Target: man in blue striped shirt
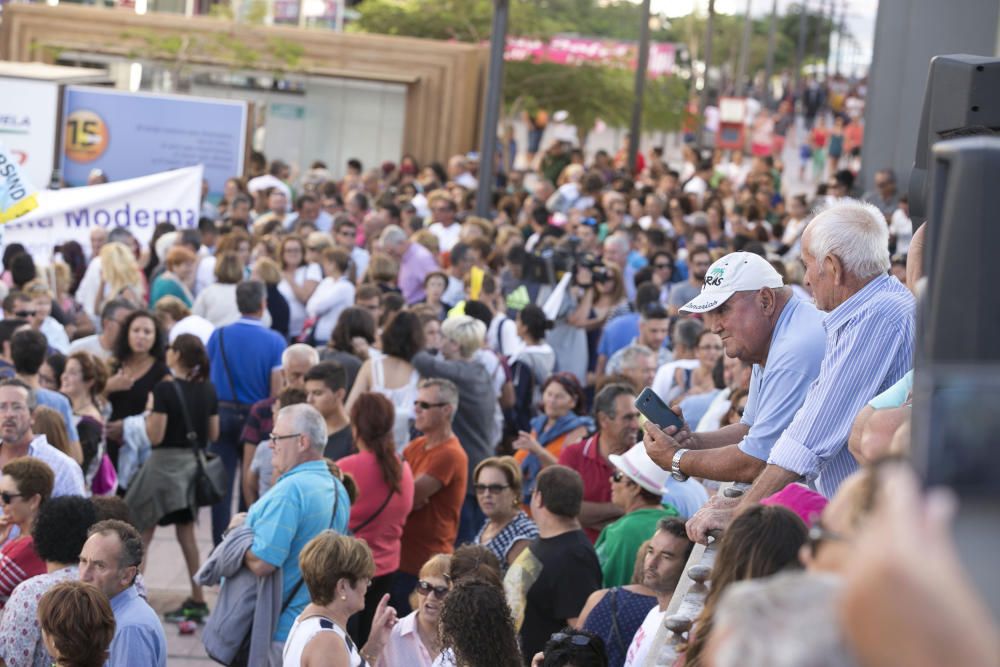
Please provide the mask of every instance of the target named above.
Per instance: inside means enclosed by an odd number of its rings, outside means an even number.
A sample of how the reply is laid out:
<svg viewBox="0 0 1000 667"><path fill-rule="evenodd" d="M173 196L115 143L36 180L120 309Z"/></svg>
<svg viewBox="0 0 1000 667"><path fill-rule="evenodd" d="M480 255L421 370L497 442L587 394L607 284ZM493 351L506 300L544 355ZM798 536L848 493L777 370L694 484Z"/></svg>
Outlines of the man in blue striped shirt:
<svg viewBox="0 0 1000 667"><path fill-rule="evenodd" d="M858 466L846 445L854 418L866 403L898 381L912 366L915 304L912 294L894 278L887 275L890 266L887 223L879 210L871 205L843 198L817 215L802 235L802 260L806 268L805 281L811 288L818 308L828 313L823 323L826 333L826 352L817 378L811 385L803 405L772 448L767 466L738 504L751 505L802 478L814 484L828 499ZM688 526L689 536L704 543L708 530L725 527L737 507L718 501L692 518Z"/></svg>

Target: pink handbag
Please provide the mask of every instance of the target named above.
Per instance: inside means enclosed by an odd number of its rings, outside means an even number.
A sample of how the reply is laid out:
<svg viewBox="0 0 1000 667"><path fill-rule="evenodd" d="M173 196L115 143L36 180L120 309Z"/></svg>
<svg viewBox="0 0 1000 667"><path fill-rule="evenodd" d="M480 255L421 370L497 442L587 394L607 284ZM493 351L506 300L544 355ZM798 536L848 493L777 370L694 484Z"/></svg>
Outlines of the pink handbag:
<svg viewBox="0 0 1000 667"><path fill-rule="evenodd" d="M99 467L92 481L91 487L94 495L112 495L117 491L118 481L117 473L107 453L104 453L101 460Z"/></svg>

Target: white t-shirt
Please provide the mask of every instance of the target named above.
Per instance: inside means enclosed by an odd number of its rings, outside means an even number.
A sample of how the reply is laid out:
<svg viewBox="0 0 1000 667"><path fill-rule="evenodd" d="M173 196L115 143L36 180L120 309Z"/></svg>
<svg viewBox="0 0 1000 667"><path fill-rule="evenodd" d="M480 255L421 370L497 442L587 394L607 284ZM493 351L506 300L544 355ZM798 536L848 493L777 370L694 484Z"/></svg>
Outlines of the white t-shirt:
<svg viewBox="0 0 1000 667"><path fill-rule="evenodd" d="M314 330L314 336L317 342L327 342L343 310L354 303L355 285L346 277L337 278L327 277L322 280L307 303L306 310L310 317L319 317Z"/></svg>
<svg viewBox="0 0 1000 667"><path fill-rule="evenodd" d="M666 615L666 610L661 611L658 605L649 610L646 618L634 636L627 652L624 667L641 667L646 664L647 658L655 636Z"/></svg>
<svg viewBox="0 0 1000 667"><path fill-rule="evenodd" d="M912 221L899 207L892 213L889 229L891 235L895 235L896 239L896 247L895 252L898 254L906 254L908 250L913 234Z"/></svg>
<svg viewBox="0 0 1000 667"><path fill-rule="evenodd" d="M278 286L278 290L285 298L288 303L290 312L289 327L289 335L294 338L300 334L307 316L306 304L296 298L290 284L283 278ZM323 279L322 270L318 264L312 263L298 268L294 274L294 283L300 287L306 280L312 280L318 283Z"/></svg>
<svg viewBox="0 0 1000 667"><path fill-rule="evenodd" d="M216 327L205 318L192 314L175 323L169 333L169 342L173 343L177 337L183 334L192 334L199 338L206 347L209 340Z"/></svg>
<svg viewBox="0 0 1000 667"><path fill-rule="evenodd" d="M436 222L430 225L429 230L438 239L439 247L442 252L450 252L453 246L458 242L461 231L461 226L458 222L454 222L447 227L440 223Z"/></svg>
<svg viewBox="0 0 1000 667"><path fill-rule="evenodd" d="M697 368L700 363L697 359L684 359L673 361L660 367L657 372L653 382L652 389L667 405L683 392L683 388L675 385L674 377L677 369L681 368L686 370Z"/></svg>
<svg viewBox="0 0 1000 667"><path fill-rule="evenodd" d="M93 355L101 359L107 360L111 358L112 350L107 350L100 344L99 336L96 334L74 340L70 343L69 350L70 354L80 351L84 351Z"/></svg>

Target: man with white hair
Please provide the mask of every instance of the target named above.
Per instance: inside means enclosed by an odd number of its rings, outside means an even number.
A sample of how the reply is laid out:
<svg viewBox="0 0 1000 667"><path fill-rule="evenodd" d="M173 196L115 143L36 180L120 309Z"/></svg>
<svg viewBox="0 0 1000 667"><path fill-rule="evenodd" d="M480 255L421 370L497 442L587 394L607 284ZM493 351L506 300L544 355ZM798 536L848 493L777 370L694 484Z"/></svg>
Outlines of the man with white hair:
<svg viewBox="0 0 1000 667"><path fill-rule="evenodd" d="M437 261L431 252L421 244L411 241L404 230L396 225L390 225L383 230L379 239L382 249L399 263L398 284L408 305L421 301L425 297L424 282L427 274L440 269Z"/></svg>
<svg viewBox="0 0 1000 667"><path fill-rule="evenodd" d="M812 220L802 236L802 259L806 268L805 283L812 288L817 308L828 313L823 322L826 333L826 350L819 374L810 387L802 406L771 449L767 465L750 490L737 502L713 501L690 520L688 527L691 538L704 542L709 530L726 527L739 505L751 505L802 478L814 483L823 495L831 498L843 480L859 467L847 446L854 417L867 402L896 383L912 366L915 323L913 294L889 274L888 228L881 212L875 206L846 198L826 208Z"/></svg>
<svg viewBox="0 0 1000 667"><path fill-rule="evenodd" d="M772 447L791 422L820 370L825 350L822 314L811 304L796 298L777 272L765 259L753 253L737 251L717 260L706 272L705 286L699 295L681 307L681 311L703 315L707 329L722 337L727 356L753 365L746 408L740 422L706 432L690 433L688 426L671 436L652 425L646 428L646 448L651 458L681 482L691 475L718 481L752 482L764 469ZM689 428L695 431L696 421Z"/></svg>
<svg viewBox="0 0 1000 667"><path fill-rule="evenodd" d="M300 552L310 540L324 530L330 529L346 534L350 510L350 500L342 483L332 475L322 455L327 441L326 424L321 414L309 404L297 404L280 409L270 436L274 470L282 475L271 489L252 506L246 515L238 515L230 525L231 529L245 522L254 534L253 543L244 556L244 565L260 578L268 577L280 567L285 603L272 638L271 665L281 665L281 650L295 619L310 601L309 591L301 584L302 579L298 563Z"/></svg>

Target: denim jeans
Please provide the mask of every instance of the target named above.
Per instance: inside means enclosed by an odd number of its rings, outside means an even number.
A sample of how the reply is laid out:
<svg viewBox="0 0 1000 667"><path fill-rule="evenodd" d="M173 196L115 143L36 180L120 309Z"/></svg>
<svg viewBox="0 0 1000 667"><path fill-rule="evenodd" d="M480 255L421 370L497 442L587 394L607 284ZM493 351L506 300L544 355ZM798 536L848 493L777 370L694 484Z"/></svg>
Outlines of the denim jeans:
<svg viewBox="0 0 1000 667"><path fill-rule="evenodd" d="M225 467L228 479L225 498L211 507L213 545L218 545L222 540L222 535L228 526L232 515L233 491L237 471L240 463L242 448L240 437L251 406L225 402L219 404L220 433L217 441L209 445L209 451L219 456Z"/></svg>

